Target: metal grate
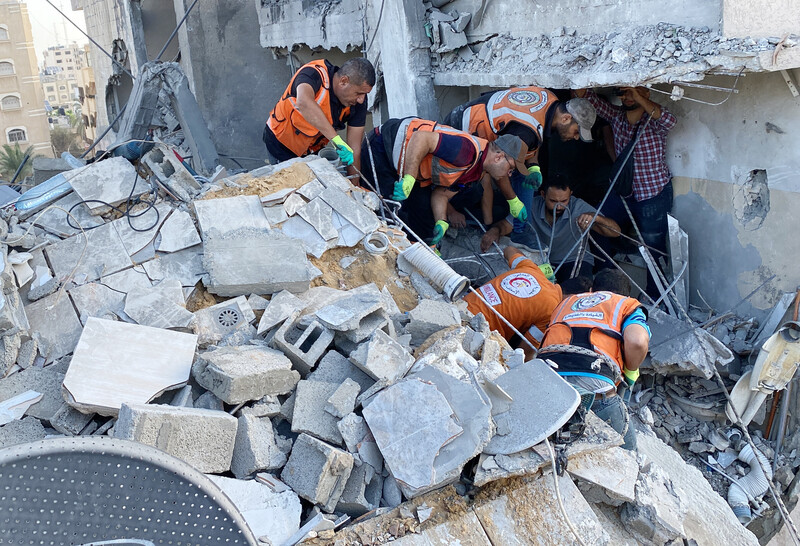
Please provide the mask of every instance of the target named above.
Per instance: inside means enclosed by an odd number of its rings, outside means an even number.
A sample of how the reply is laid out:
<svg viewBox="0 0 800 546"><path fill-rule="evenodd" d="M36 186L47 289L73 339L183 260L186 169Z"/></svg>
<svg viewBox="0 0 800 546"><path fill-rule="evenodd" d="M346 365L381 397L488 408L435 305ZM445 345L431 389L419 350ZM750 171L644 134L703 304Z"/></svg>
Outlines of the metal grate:
<svg viewBox="0 0 800 546"><path fill-rule="evenodd" d="M0 545L77 545L112 540L142 541L160 545L256 544L254 536L235 507L210 479L189 465L154 448L129 441L95 438L59 438L14 446L0 451Z"/></svg>
<svg viewBox="0 0 800 546"><path fill-rule="evenodd" d="M238 324L242 319L242 317L238 310L231 308L226 308L219 311L217 315L217 320L220 325L224 327L229 328L234 326Z"/></svg>

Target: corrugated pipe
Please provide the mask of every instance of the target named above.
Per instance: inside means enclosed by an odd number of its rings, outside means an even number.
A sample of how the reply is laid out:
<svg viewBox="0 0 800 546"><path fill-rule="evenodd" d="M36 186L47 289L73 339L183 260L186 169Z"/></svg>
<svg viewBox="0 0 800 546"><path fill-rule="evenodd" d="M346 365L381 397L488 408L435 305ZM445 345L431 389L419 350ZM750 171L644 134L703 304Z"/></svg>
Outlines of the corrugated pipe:
<svg viewBox="0 0 800 546"><path fill-rule="evenodd" d="M732 484L729 489L727 501L742 525L746 525L753 519L749 501L763 495L768 489L769 480L772 476L772 470L766 456L758 450L753 450L748 443L739 453L738 459L748 464L751 469L749 473ZM763 469L767 470L768 474L766 476Z"/></svg>
<svg viewBox="0 0 800 546"><path fill-rule="evenodd" d="M430 249L419 243L415 243L409 248L402 252L402 256L424 275L429 278L452 302L471 286L469 280L456 272Z"/></svg>

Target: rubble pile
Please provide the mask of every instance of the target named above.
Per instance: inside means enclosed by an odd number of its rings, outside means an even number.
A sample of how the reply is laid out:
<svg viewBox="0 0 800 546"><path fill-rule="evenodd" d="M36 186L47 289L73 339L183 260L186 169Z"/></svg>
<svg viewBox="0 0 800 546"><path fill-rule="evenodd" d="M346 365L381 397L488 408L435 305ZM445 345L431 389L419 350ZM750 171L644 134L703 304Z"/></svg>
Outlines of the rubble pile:
<svg viewBox="0 0 800 546"><path fill-rule="evenodd" d="M576 410L579 395L541 361L526 361L461 302L447 302L423 276L396 257L411 245L402 233L379 220L373 195L352 186L328 161L313 156L183 189L193 195L182 203L153 188L125 159L104 160L70 172L72 192L42 210L7 214L3 221L2 308L3 347L0 371L0 448L59 435L108 436L154 446L206 473L234 501L261 542L277 545L298 543L376 544L392 540L502 544L522 530L530 537L572 537L567 516L587 543L632 542L662 545L681 538L723 537L735 545L757 542L709 485L678 475L695 471L644 429L648 450L639 455L621 450L622 437L590 413L584 437L564 449L568 472L557 478L565 510L557 503L547 439ZM657 433L680 431L702 454L731 441L708 423L689 426L685 407L676 402L671 415L652 415ZM659 381L636 397L643 408L658 397L691 400L679 382ZM362 243L378 231L390 242L383 250ZM144 163L166 149L160 145L144 157ZM187 176L177 161L172 178ZM92 198L116 206L89 207ZM149 196L133 207L131 195ZM342 528L351 517L364 521ZM701 404L717 403L711 394ZM705 531L690 522L703 520Z"/></svg>

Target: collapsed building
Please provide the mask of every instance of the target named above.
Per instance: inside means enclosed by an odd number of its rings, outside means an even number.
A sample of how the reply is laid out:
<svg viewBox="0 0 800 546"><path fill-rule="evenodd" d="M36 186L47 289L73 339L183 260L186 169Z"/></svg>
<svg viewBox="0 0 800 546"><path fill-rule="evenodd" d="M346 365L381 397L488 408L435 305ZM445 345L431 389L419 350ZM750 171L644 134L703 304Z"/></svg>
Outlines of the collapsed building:
<svg viewBox="0 0 800 546"><path fill-rule="evenodd" d="M729 425L737 420L725 412L726 395L751 369L763 343L785 322L800 275L792 265L797 243L782 230L797 196L796 156L786 144L796 129L799 14L790 7L716 3L622 3L618 6L492 2L273 2L195 7L171 44L166 40L192 2L152 3L72 0L86 15L89 33L114 59L93 48L97 81L107 83L100 115L112 129L98 148L112 150L138 131L155 132L157 144L134 163L120 156L64 171L69 189L56 200L6 211L4 375L0 382L0 404L10 416L0 430L3 448L56 435L121 439L156 447L209 475L243 513L250 533L273 544L475 543L643 543L754 544L759 539L788 543L790 530L763 482L774 483L792 509L799 492L796 396L787 395L786 438L778 434L777 395L761 398L751 422L755 451ZM674 211L689 247L673 236L672 263L689 264L682 302L690 317L654 312L649 372L631 402L640 436L638 456L624 451L617 433L590 416L583 438L565 449L566 472L553 472L546 438L552 431L541 407L517 407L533 398L519 384L547 384L509 346L400 257L414 247L397 227L386 221L375 196L356 188L323 158L263 167L262 124L293 70L312 57L339 59L365 53L381 73L370 103L373 121L413 114L436 119L484 90L513 85L540 85L560 89L645 84L680 118L667 150L676 190ZM462 255L456 245L442 253L455 270L477 284L506 265L489 255ZM149 117L123 113L126 104ZM552 391L549 403L569 395Z"/></svg>

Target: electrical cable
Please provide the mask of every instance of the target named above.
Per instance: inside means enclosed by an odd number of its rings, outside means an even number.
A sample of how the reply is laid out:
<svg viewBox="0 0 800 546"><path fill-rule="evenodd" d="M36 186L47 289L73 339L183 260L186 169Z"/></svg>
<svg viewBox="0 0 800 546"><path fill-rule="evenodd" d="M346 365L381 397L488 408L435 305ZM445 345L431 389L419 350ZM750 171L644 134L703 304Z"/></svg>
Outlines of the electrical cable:
<svg viewBox="0 0 800 546"><path fill-rule="evenodd" d="M544 440L550 456L555 492L557 501L563 516L568 526L578 542L582 546L587 546L583 539L579 534L575 526L569 517L562 499L558 477L556 470L556 462L553 448L548 438Z"/></svg>
<svg viewBox="0 0 800 546"><path fill-rule="evenodd" d="M732 88L729 91L727 96L722 101L715 103L690 98L690 97L683 96L678 100L686 100L703 104L711 106L718 106L724 104L733 95L734 91L739 91L735 89L738 81L743 74L745 69L746 68L742 67L737 75ZM659 93L667 95L671 97L672 93L670 92L662 91L653 87L648 88ZM682 84L680 82L676 82L676 85L680 86Z"/></svg>

